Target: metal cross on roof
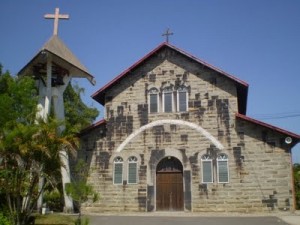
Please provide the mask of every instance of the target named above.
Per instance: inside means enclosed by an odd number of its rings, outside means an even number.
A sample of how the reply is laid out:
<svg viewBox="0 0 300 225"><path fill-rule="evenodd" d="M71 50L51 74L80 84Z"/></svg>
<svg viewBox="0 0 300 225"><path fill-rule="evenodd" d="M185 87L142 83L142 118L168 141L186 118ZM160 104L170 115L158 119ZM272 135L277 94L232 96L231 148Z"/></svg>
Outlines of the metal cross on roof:
<svg viewBox="0 0 300 225"><path fill-rule="evenodd" d="M169 40L169 36L174 34L172 31L171 33L169 28L167 28L166 32L162 34L162 36L166 36L166 41L168 44Z"/></svg>
<svg viewBox="0 0 300 225"><path fill-rule="evenodd" d="M44 18L49 19L54 19L54 26L53 35L57 35L58 31L58 23L59 19L69 19L69 15L67 14L59 14L59 8L55 8L55 14L46 14L45 13Z"/></svg>

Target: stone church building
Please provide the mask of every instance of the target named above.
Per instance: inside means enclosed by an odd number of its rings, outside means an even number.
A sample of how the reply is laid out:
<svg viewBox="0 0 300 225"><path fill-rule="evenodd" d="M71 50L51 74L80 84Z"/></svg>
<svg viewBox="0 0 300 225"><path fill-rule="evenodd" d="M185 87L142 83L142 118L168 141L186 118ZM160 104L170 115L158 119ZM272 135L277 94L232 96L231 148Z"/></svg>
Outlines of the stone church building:
<svg viewBox="0 0 300 225"><path fill-rule="evenodd" d="M83 209L89 212L144 212L167 211L216 212L257 212L291 210L295 208L291 159L291 148L300 141L300 136L290 132L251 118L246 115L248 88L247 83L197 58L166 42L160 45L140 60L93 94L92 98L104 106L105 114L104 119L83 130L80 135L81 143L80 157L87 161L91 168L88 181L99 194L100 198L98 202L84 204Z"/></svg>

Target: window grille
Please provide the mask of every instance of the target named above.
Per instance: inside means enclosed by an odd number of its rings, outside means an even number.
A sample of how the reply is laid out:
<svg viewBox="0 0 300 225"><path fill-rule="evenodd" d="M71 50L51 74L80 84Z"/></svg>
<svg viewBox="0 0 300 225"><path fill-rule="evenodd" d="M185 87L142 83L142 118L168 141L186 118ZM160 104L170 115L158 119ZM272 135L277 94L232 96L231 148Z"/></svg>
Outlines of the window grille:
<svg viewBox="0 0 300 225"><path fill-rule="evenodd" d="M123 159L120 157L116 157L114 161L114 172L113 183L116 184L122 184L123 182Z"/></svg>
<svg viewBox="0 0 300 225"><path fill-rule="evenodd" d="M205 183L212 183L213 181L213 175L212 158L208 155L206 154L201 157L202 167L202 182Z"/></svg>
<svg viewBox="0 0 300 225"><path fill-rule="evenodd" d="M150 109L150 113L155 113L159 111L158 104L159 106L159 101L158 97L159 99L158 90L156 88L152 88L149 92L149 101Z"/></svg>
<svg viewBox="0 0 300 225"><path fill-rule="evenodd" d="M219 154L217 160L218 176L218 182L221 183L227 183L229 182L229 178L228 161L228 156L225 154Z"/></svg>
<svg viewBox="0 0 300 225"><path fill-rule="evenodd" d="M128 184L136 184L137 182L137 158L134 156L133 156L128 159Z"/></svg>
<svg viewBox="0 0 300 225"><path fill-rule="evenodd" d="M186 87L180 87L179 89L178 87L177 94L177 111L180 112L185 112L189 110L187 110L188 108L188 95Z"/></svg>
<svg viewBox="0 0 300 225"><path fill-rule="evenodd" d="M164 112L172 112L173 110L173 93L171 88L166 88L163 92L163 100Z"/></svg>

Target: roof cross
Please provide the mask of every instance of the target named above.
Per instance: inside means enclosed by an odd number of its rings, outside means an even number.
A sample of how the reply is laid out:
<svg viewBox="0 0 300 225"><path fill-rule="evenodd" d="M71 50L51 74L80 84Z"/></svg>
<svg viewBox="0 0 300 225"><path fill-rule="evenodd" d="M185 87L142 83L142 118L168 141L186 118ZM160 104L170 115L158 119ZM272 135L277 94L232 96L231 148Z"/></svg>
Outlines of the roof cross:
<svg viewBox="0 0 300 225"><path fill-rule="evenodd" d="M168 44L169 40L169 36L174 34L172 31L171 33L169 28L167 28L166 32L162 34L162 36L166 36L166 41Z"/></svg>
<svg viewBox="0 0 300 225"><path fill-rule="evenodd" d="M59 19L69 19L69 15L67 14L59 14L59 8L55 8L55 14L46 14L45 13L44 18L49 19L54 19L54 26L53 35L57 35L58 31L58 23Z"/></svg>

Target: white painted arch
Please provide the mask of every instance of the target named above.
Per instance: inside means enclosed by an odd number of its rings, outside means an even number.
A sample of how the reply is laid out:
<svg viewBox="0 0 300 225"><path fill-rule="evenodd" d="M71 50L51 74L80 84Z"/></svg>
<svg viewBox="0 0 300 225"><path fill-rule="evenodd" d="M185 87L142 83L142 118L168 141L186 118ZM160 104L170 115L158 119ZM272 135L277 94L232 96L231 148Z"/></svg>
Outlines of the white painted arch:
<svg viewBox="0 0 300 225"><path fill-rule="evenodd" d="M176 125L187 126L195 130L200 133L205 137L211 141L217 148L221 150L224 149L224 146L212 135L203 128L197 124L186 121L180 120L170 119L167 119L163 120L157 120L143 126L136 130L132 133L120 144L116 150L116 152L121 152L128 143L134 138L142 132L155 126L157 126L167 124L172 124Z"/></svg>

